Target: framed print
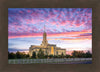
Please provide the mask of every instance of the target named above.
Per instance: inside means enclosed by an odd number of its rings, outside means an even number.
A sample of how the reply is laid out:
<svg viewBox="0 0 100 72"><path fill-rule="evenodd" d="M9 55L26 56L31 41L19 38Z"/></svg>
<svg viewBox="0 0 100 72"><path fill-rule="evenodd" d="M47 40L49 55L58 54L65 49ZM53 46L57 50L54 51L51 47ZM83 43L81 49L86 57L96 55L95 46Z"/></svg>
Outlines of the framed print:
<svg viewBox="0 0 100 72"><path fill-rule="evenodd" d="M100 50L99 39L99 21L100 17L99 12L100 14L100 8L99 10L100 5L98 0L94 0L90 1L89 0L85 1L81 0L72 1L62 0L63 1L55 0L27 0L20 0L22 1L14 0L7 1L3 0L5 1L0 1L0 33L1 31L0 38L0 72L51 72L99 72L100 63L99 60L100 60L99 56Z"/></svg>

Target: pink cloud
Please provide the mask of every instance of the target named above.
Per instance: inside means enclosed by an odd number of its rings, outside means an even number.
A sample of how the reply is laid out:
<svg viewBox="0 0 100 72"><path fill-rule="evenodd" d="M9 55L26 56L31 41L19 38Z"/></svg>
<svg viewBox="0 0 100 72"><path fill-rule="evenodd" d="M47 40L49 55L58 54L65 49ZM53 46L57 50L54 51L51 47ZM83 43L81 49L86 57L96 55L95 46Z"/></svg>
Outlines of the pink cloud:
<svg viewBox="0 0 100 72"><path fill-rule="evenodd" d="M21 13L23 13L23 11L18 11Z"/></svg>
<svg viewBox="0 0 100 72"><path fill-rule="evenodd" d="M66 25L66 21L64 19L61 23L62 26Z"/></svg>
<svg viewBox="0 0 100 72"><path fill-rule="evenodd" d="M57 23L54 21L50 23L53 25L55 25Z"/></svg>
<svg viewBox="0 0 100 72"><path fill-rule="evenodd" d="M26 11L29 13L32 11L28 10Z"/></svg>
<svg viewBox="0 0 100 72"><path fill-rule="evenodd" d="M47 33L48 38L49 37L57 37L61 36L66 37L76 37L80 35L81 34L88 33L92 33L90 32L63 32L61 33L53 33L55 34ZM18 36L16 35L17 36L12 35L15 37L21 37L19 36L23 37L21 36L27 37L32 36L30 37L34 36L32 37L41 36L44 34L42 33L28 33L27 31L27 34ZM9 39L11 37L9 34ZM10 32L9 33L10 35Z"/></svg>

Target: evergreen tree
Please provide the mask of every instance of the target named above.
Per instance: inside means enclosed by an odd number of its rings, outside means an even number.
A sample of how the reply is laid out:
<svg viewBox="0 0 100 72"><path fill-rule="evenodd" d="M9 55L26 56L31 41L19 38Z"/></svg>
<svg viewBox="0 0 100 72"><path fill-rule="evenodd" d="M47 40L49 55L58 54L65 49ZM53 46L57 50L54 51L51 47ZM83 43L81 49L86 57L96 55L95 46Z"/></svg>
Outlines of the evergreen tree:
<svg viewBox="0 0 100 72"><path fill-rule="evenodd" d="M62 51L61 58L64 58L64 55Z"/></svg>
<svg viewBox="0 0 100 72"><path fill-rule="evenodd" d="M32 58L36 58L36 52L34 52L33 51Z"/></svg>
<svg viewBox="0 0 100 72"><path fill-rule="evenodd" d="M38 58L44 58L44 53L40 47L38 54L37 53Z"/></svg>

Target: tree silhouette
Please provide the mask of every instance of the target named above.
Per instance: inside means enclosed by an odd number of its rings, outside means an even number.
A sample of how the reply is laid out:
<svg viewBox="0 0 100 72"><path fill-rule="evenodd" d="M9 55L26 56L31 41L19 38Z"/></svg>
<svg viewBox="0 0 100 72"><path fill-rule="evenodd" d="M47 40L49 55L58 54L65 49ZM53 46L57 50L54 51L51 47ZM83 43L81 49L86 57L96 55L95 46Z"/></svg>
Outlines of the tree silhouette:
<svg viewBox="0 0 100 72"><path fill-rule="evenodd" d="M67 54L66 57L67 58L71 58L71 56Z"/></svg>
<svg viewBox="0 0 100 72"><path fill-rule="evenodd" d="M20 59L25 58L29 58L29 54L24 53L26 52L21 52L17 51L16 53L10 52L8 50L8 59L17 59L15 58Z"/></svg>
<svg viewBox="0 0 100 72"><path fill-rule="evenodd" d="M8 59L15 59L16 58L16 54L11 52L10 54L8 51Z"/></svg>
<svg viewBox="0 0 100 72"><path fill-rule="evenodd" d="M21 54L18 50L16 53L16 57L19 59L22 58Z"/></svg>
<svg viewBox="0 0 100 72"><path fill-rule="evenodd" d="M82 51L73 51L72 53L72 57L81 58L91 58L92 57L92 53L91 55L90 51L88 51L85 53Z"/></svg>
<svg viewBox="0 0 100 72"><path fill-rule="evenodd" d="M78 57L78 52L77 51L73 51L72 53L73 57Z"/></svg>
<svg viewBox="0 0 100 72"><path fill-rule="evenodd" d="M87 50L86 54L86 58L88 58L92 57L92 55L89 50L88 52Z"/></svg>

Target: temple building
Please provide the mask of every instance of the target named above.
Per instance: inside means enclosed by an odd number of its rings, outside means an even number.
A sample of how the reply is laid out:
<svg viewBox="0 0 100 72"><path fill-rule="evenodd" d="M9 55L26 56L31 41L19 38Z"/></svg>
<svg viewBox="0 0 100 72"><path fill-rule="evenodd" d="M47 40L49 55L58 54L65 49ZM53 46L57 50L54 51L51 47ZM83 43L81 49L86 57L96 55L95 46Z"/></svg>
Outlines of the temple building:
<svg viewBox="0 0 100 72"><path fill-rule="evenodd" d="M39 46L35 45L31 45L30 49L29 47L29 52L30 58L32 56L33 52L36 52L37 55L40 49L41 48L45 55L61 55L63 53L65 56L66 54L66 49L61 49L63 48L58 47L54 44L49 44L47 40L47 35L45 31L45 25L44 27L43 40L41 45Z"/></svg>

